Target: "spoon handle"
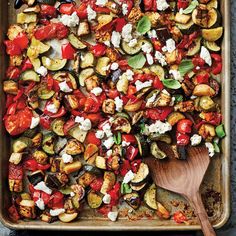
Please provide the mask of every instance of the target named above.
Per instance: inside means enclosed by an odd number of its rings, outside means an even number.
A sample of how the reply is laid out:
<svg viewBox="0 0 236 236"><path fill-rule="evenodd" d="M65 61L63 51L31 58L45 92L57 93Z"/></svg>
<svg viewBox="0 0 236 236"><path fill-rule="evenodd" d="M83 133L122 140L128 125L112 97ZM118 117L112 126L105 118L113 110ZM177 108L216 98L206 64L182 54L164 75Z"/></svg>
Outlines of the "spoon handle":
<svg viewBox="0 0 236 236"><path fill-rule="evenodd" d="M202 230L205 236L216 236L216 234L209 220L204 206L199 192L196 193L196 194L190 197L188 197L192 203L196 214L200 222Z"/></svg>

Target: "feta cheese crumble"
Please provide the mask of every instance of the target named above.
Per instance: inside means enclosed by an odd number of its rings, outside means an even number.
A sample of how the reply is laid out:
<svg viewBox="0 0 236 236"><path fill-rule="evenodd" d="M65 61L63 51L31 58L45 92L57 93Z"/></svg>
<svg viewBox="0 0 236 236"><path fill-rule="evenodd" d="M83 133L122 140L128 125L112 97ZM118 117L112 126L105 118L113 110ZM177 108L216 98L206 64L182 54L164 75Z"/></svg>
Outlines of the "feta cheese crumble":
<svg viewBox="0 0 236 236"><path fill-rule="evenodd" d="M111 71L112 69L113 71L118 69L119 68L119 64L115 62L113 62L110 67Z"/></svg>
<svg viewBox="0 0 236 236"><path fill-rule="evenodd" d="M155 54L155 59L157 59L159 63L163 66L167 65L165 58L165 56L161 53L158 51L156 51Z"/></svg>
<svg viewBox="0 0 236 236"><path fill-rule="evenodd" d="M92 21L92 20L96 19L97 14L96 11L93 10L90 5L88 5L87 10L88 17L88 21Z"/></svg>
<svg viewBox="0 0 236 236"><path fill-rule="evenodd" d="M130 42L128 41L132 40L132 24L129 23L127 24L122 28L122 32L121 35L125 42Z"/></svg>
<svg viewBox="0 0 236 236"><path fill-rule="evenodd" d="M213 144L209 142L206 142L205 145L208 149L209 156L212 157L214 156L215 152Z"/></svg>
<svg viewBox="0 0 236 236"><path fill-rule="evenodd" d="M31 122L30 129L32 129L36 127L36 125L37 127L40 121L40 117L38 116L36 117L32 117Z"/></svg>
<svg viewBox="0 0 236 236"><path fill-rule="evenodd" d="M102 92L103 91L102 88L98 87L96 87L92 89L91 92L92 93L96 96L99 96Z"/></svg>
<svg viewBox="0 0 236 236"><path fill-rule="evenodd" d="M147 99L146 106L148 107L152 105L152 103L154 103L157 97L157 93L154 93L151 97Z"/></svg>
<svg viewBox="0 0 236 236"><path fill-rule="evenodd" d="M35 190L40 190L50 195L52 192L52 190L47 187L45 183L45 182L42 181L40 182L36 185L34 187Z"/></svg>
<svg viewBox="0 0 236 236"><path fill-rule="evenodd" d="M121 112L123 108L123 100L118 97L117 97L114 99L116 107L116 111Z"/></svg>
<svg viewBox="0 0 236 236"><path fill-rule="evenodd" d="M179 71L175 70L170 70L169 73L173 75L174 79L180 82L182 82L184 79L181 75Z"/></svg>
<svg viewBox="0 0 236 236"><path fill-rule="evenodd" d="M105 134L103 130L97 130L95 134L96 138L101 139L103 138Z"/></svg>
<svg viewBox="0 0 236 236"><path fill-rule="evenodd" d="M122 13L123 15L127 15L128 13L128 5L124 3L123 5L122 3Z"/></svg>
<svg viewBox="0 0 236 236"><path fill-rule="evenodd" d="M129 70L125 70L127 71L123 73L121 77L120 75L120 79L128 79L129 81L133 81L134 72L132 70L128 69Z"/></svg>
<svg viewBox="0 0 236 236"><path fill-rule="evenodd" d="M103 198L102 201L103 199L103 203L108 204L110 204L111 200L111 198L110 194L108 194L106 193Z"/></svg>
<svg viewBox="0 0 236 236"><path fill-rule="evenodd" d="M39 198L35 203L40 210L44 210L45 209L45 205L43 199L41 198Z"/></svg>
<svg viewBox="0 0 236 236"><path fill-rule="evenodd" d="M162 11L166 10L169 6L169 4L165 1L167 0L156 0L157 8L157 10Z"/></svg>
<svg viewBox="0 0 236 236"><path fill-rule="evenodd" d="M122 141L122 145L121 143L122 147L126 147L130 145L130 142Z"/></svg>
<svg viewBox="0 0 236 236"><path fill-rule="evenodd" d="M80 126L79 126L81 130L88 131L92 128L92 125L90 120L89 119L85 119L81 124Z"/></svg>
<svg viewBox="0 0 236 236"><path fill-rule="evenodd" d="M55 104L52 103L52 104L47 105L46 109L50 112L53 113L57 113L58 109L55 105Z"/></svg>
<svg viewBox="0 0 236 236"><path fill-rule="evenodd" d="M44 77L48 74L48 72L47 68L43 67L45 66L40 66L36 71L37 73Z"/></svg>
<svg viewBox="0 0 236 236"><path fill-rule="evenodd" d="M112 155L112 150L111 149L106 152L106 156L109 157Z"/></svg>
<svg viewBox="0 0 236 236"><path fill-rule="evenodd" d="M67 93L72 92L72 90L68 85L66 81L62 81L64 82L59 83L60 90L63 92Z"/></svg>
<svg viewBox="0 0 236 236"><path fill-rule="evenodd" d="M147 53L151 53L153 49L151 44L150 43L147 43L143 44L141 48L143 52L149 54Z"/></svg>
<svg viewBox="0 0 236 236"><path fill-rule="evenodd" d="M157 121L149 126L145 125L148 127L146 127L148 132L151 133L156 133L163 134L172 129L172 127L168 122L164 123L166 122L160 122L162 121L158 120Z"/></svg>
<svg viewBox="0 0 236 236"><path fill-rule="evenodd" d="M166 48L169 53L172 53L176 48L175 41L171 38L167 40L166 43Z"/></svg>
<svg viewBox="0 0 236 236"><path fill-rule="evenodd" d="M200 135L196 134L195 134L189 139L191 140L191 144L192 146L196 146L200 144L202 140L202 137Z"/></svg>
<svg viewBox="0 0 236 236"><path fill-rule="evenodd" d="M150 53L147 53L146 56L147 61L149 65L153 65L154 62L153 57Z"/></svg>
<svg viewBox="0 0 236 236"><path fill-rule="evenodd" d="M103 143L106 148L106 149L110 149L113 145L114 144L114 140L113 137L110 137L103 142Z"/></svg>
<svg viewBox="0 0 236 236"><path fill-rule="evenodd" d="M111 131L111 127L109 123L105 124L102 128L102 129L105 133L107 137L111 137L113 134Z"/></svg>
<svg viewBox="0 0 236 236"><path fill-rule="evenodd" d="M202 58L206 63L207 64L210 66L212 65L212 59L210 53L206 47L202 46L201 47L200 58Z"/></svg>
<svg viewBox="0 0 236 236"><path fill-rule="evenodd" d="M129 170L124 177L123 182L124 183L128 183L132 180L134 180L132 179L136 176L135 175L132 171L133 170Z"/></svg>
<svg viewBox="0 0 236 236"><path fill-rule="evenodd" d="M137 44L137 39L135 38L131 40L130 40L128 44L128 46L132 48L136 46Z"/></svg>
<svg viewBox="0 0 236 236"><path fill-rule="evenodd" d="M51 216L57 216L65 212L65 209L61 208L57 209L53 209L55 210L51 209L50 210L49 212Z"/></svg>
<svg viewBox="0 0 236 236"><path fill-rule="evenodd" d="M110 220L114 222L116 221L118 216L118 212L109 212L108 215L107 215Z"/></svg>
<svg viewBox="0 0 236 236"><path fill-rule="evenodd" d="M62 158L63 162L66 163L72 163L73 161L73 157L70 155L66 153L63 153Z"/></svg>
<svg viewBox="0 0 236 236"><path fill-rule="evenodd" d="M108 2L108 0L96 0L96 3L94 3L98 6L104 7Z"/></svg>
<svg viewBox="0 0 236 236"><path fill-rule="evenodd" d="M157 35L156 30L153 29L153 30L148 31L148 37L151 38L157 38Z"/></svg>
<svg viewBox="0 0 236 236"><path fill-rule="evenodd" d="M72 13L71 15L67 15L65 14L61 16L60 21L61 22L66 26L71 27L77 27L75 26L79 25L79 18L76 12Z"/></svg>
<svg viewBox="0 0 236 236"><path fill-rule="evenodd" d="M112 32L111 41L112 43L115 48L119 48L120 43L121 39L121 36L119 32L114 31Z"/></svg>
<svg viewBox="0 0 236 236"><path fill-rule="evenodd" d="M138 91L144 88L152 86L153 81L151 80L143 82L142 82L139 80L138 79L135 83L136 89Z"/></svg>

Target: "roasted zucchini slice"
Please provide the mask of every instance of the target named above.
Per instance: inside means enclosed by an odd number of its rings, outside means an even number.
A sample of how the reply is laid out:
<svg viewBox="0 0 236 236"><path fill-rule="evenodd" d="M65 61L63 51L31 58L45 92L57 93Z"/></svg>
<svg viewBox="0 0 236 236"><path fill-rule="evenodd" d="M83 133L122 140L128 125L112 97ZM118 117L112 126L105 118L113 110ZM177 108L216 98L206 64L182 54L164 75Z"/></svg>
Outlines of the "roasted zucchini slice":
<svg viewBox="0 0 236 236"><path fill-rule="evenodd" d="M67 60L68 59L51 59L47 57L43 56L42 58L42 62L43 66L47 68L49 70L53 71L57 71L63 68L64 68L65 64L66 66Z"/></svg>
<svg viewBox="0 0 236 236"><path fill-rule="evenodd" d="M196 27L194 26L196 26L192 20L189 21L189 22L185 24L177 23L176 24L176 25L182 33L187 34L191 34L194 30Z"/></svg>
<svg viewBox="0 0 236 236"><path fill-rule="evenodd" d="M60 118L53 120L53 121L51 125L53 132L59 136L63 136L65 135L63 129L63 125L64 127L65 121L61 118Z"/></svg>
<svg viewBox="0 0 236 236"><path fill-rule="evenodd" d="M200 50L201 46L201 38L196 38L198 39L194 40L192 44L188 50L187 54L185 55L189 56L193 56L197 54Z"/></svg>
<svg viewBox="0 0 236 236"><path fill-rule="evenodd" d="M163 159L167 157L167 155L162 151L161 151L156 142L152 142L150 147L151 155L158 159Z"/></svg>
<svg viewBox="0 0 236 236"><path fill-rule="evenodd" d="M35 71L31 70L26 70L28 71L24 71L21 75L21 80L26 81L31 81L38 82L40 81L40 77L39 76Z"/></svg>
<svg viewBox="0 0 236 236"><path fill-rule="evenodd" d="M149 153L149 146L146 139L144 138L145 137L139 134L135 134L135 137L137 141L139 152L140 156L143 157L147 156Z"/></svg>
<svg viewBox="0 0 236 236"><path fill-rule="evenodd" d="M172 112L169 116L168 114L167 121L171 126L173 126L179 122L177 121L183 120L181 119L185 119L185 117L182 113L178 112Z"/></svg>
<svg viewBox="0 0 236 236"><path fill-rule="evenodd" d="M59 72L58 72L53 75L53 79L54 79L60 82L69 81L71 84L73 89L77 89L77 81L75 77L76 76L71 75L73 74L68 71L61 71Z"/></svg>
<svg viewBox="0 0 236 236"><path fill-rule="evenodd" d="M202 36L204 39L209 41L212 42L216 41L222 37L223 33L223 27L216 27L218 28L206 29L202 29Z"/></svg>
<svg viewBox="0 0 236 236"><path fill-rule="evenodd" d="M85 68L87 69L83 69L79 74L79 82L80 86L85 86L85 80L90 77L94 75L95 73L94 69L92 68Z"/></svg>
<svg viewBox="0 0 236 236"><path fill-rule="evenodd" d="M17 14L17 23L20 24L25 24L37 22L37 14L33 13L21 13L23 12Z"/></svg>
<svg viewBox="0 0 236 236"><path fill-rule="evenodd" d="M55 137L53 133L49 133L45 135L44 134L42 145L42 149L47 153L51 155L55 154L54 147L55 141Z"/></svg>
<svg viewBox="0 0 236 236"><path fill-rule="evenodd" d="M128 122L127 118L119 116L120 117L116 117L114 121L112 123L112 129L115 131L119 131L123 133L130 133L131 129L131 125L129 121Z"/></svg>
<svg viewBox="0 0 236 236"><path fill-rule="evenodd" d="M140 185L146 182L147 180L148 175L149 177L149 169L147 164L143 163L141 163L137 172L131 182L132 185Z"/></svg>
<svg viewBox="0 0 236 236"><path fill-rule="evenodd" d="M40 99L45 100L47 100L51 98L56 93L52 90L48 90L46 86L40 86L37 91L37 93Z"/></svg>
<svg viewBox="0 0 236 236"><path fill-rule="evenodd" d="M158 65L154 65L149 68L151 72L152 72L156 75L157 75L160 80L164 80L165 78L165 71L162 66Z"/></svg>
<svg viewBox="0 0 236 236"><path fill-rule="evenodd" d="M86 48L87 47L77 36L72 33L68 36L68 38L70 42L73 46L74 47L77 49L82 50Z"/></svg>
<svg viewBox="0 0 236 236"><path fill-rule="evenodd" d="M13 146L12 146L14 154L15 153L19 153L23 152L26 148L29 148L32 144L32 140L29 138L25 137L21 137L19 138L13 142Z"/></svg>
<svg viewBox="0 0 236 236"><path fill-rule="evenodd" d="M98 58L95 70L97 74L103 77L106 77L107 75L108 70L107 69L110 62L110 58L106 57L102 57Z"/></svg>
<svg viewBox="0 0 236 236"><path fill-rule="evenodd" d="M102 203L102 196L97 193L94 191L90 191L87 195L87 201L90 208L95 209L100 207Z"/></svg>
<svg viewBox="0 0 236 236"><path fill-rule="evenodd" d="M191 15L180 14L178 11L175 16L175 22L183 24L187 24L191 18Z"/></svg>
<svg viewBox="0 0 236 236"><path fill-rule="evenodd" d="M154 210L157 210L158 209L157 200L157 189L155 184L152 184L147 190L144 195L144 201L148 207L149 207Z"/></svg>
<svg viewBox="0 0 236 236"><path fill-rule="evenodd" d="M69 130L69 135L70 135L74 138L81 142L82 143L84 142L87 135L87 131L82 130L78 127L80 126L77 126L73 127L73 128Z"/></svg>
<svg viewBox="0 0 236 236"><path fill-rule="evenodd" d="M129 42L125 42L124 39L121 43L121 47L124 52L129 55L134 55L140 52L141 50L142 45L142 41L140 39L135 46L131 47L129 46Z"/></svg>
<svg viewBox="0 0 236 236"><path fill-rule="evenodd" d="M221 50L220 46L217 45L214 41L210 41L204 40L204 46L209 50L215 52L217 52Z"/></svg>
<svg viewBox="0 0 236 236"><path fill-rule="evenodd" d="M80 66L83 70L84 68L93 67L95 62L95 58L93 54L91 52L87 52L87 53L81 55L81 56Z"/></svg>

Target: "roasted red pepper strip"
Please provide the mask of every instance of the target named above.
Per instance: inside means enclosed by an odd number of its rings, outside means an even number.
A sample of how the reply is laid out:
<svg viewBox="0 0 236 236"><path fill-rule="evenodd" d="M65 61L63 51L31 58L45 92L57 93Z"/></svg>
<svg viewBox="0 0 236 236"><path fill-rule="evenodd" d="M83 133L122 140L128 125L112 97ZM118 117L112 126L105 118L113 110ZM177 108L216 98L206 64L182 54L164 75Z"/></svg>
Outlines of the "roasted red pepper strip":
<svg viewBox="0 0 236 236"><path fill-rule="evenodd" d="M122 141L128 142L133 144L136 143L137 143L135 136L131 134L122 134Z"/></svg>
<svg viewBox="0 0 236 236"><path fill-rule="evenodd" d="M18 67L9 66L7 69L6 74L7 78L12 79L18 79L20 77L21 71Z"/></svg>
<svg viewBox="0 0 236 236"><path fill-rule="evenodd" d="M91 52L93 53L95 57L99 57L103 56L106 52L106 48L108 48L103 44L99 44L101 43L94 45L90 47Z"/></svg>
<svg viewBox="0 0 236 236"><path fill-rule="evenodd" d="M70 43L65 43L67 44L63 44L61 48L62 53L62 57L63 59L67 59L71 60L74 59L74 54L75 56L76 51Z"/></svg>
<svg viewBox="0 0 236 236"><path fill-rule="evenodd" d="M156 108L148 109L146 110L145 115L146 117L151 119L154 120L159 120L164 121L167 117L173 110L173 107L158 107L160 108Z"/></svg>
<svg viewBox="0 0 236 236"><path fill-rule="evenodd" d="M20 219L20 216L15 205L12 205L8 210L9 215L12 220L16 222L17 221Z"/></svg>
<svg viewBox="0 0 236 236"><path fill-rule="evenodd" d="M139 153L138 148L136 148L132 146L128 146L126 150L126 157L129 161L133 161L138 154Z"/></svg>
<svg viewBox="0 0 236 236"><path fill-rule="evenodd" d="M24 33L19 33L13 41L13 42L19 46L22 51L28 47L28 45L29 41L27 35Z"/></svg>
<svg viewBox="0 0 236 236"><path fill-rule="evenodd" d="M97 138L94 131L89 131L86 137L85 142L87 144L94 144L98 146L101 145L101 140Z"/></svg>
<svg viewBox="0 0 236 236"><path fill-rule="evenodd" d="M21 55L22 52L20 47L19 46L19 45L14 42L9 40L5 40L4 43L6 47L6 53L10 55L11 56Z"/></svg>

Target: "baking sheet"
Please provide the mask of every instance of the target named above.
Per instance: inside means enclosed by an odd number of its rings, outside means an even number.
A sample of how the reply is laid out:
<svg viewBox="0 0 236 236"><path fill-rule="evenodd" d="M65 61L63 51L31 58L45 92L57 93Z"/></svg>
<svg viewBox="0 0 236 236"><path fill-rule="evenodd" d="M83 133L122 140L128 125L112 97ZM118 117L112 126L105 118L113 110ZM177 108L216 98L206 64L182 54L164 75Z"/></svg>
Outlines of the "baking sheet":
<svg viewBox="0 0 236 236"><path fill-rule="evenodd" d="M0 219L5 226L16 229L65 230L150 230L194 230L200 228L192 210L188 203L182 198L177 195L161 189L158 190L158 200L173 213L177 210L181 210L193 218L188 225L184 224L177 224L172 220L161 220L149 209L143 206L136 212L129 212L130 208L126 205L121 206L119 218L118 222L112 222L98 214L93 210L86 208L80 215L78 221L67 223L57 222L50 224L45 223L41 221L20 221L15 223L10 220L7 214L7 209L10 204L10 195L8 188L7 170L10 148L9 143L9 138L6 134L2 124L0 127L1 136L0 145L1 154L0 165L0 190L2 194L0 196ZM221 77L222 89L222 99L221 103L225 126L227 135L223 142L223 155L212 158L210 165L201 188L201 193L211 221L215 228L220 228L225 224L230 214L230 188L229 183L230 175L229 171L230 159L230 59L230 26L229 19L230 13L228 0L220 1L221 6L221 10L224 29L224 38L222 48L222 53L224 60L224 64ZM0 21L1 43L5 36L6 30L8 25L16 21L16 13L13 5L15 0L6 1L0 0ZM0 70L2 81L4 80L5 69L7 65L7 58L4 52L3 46L1 44L0 59L1 70ZM2 82L0 86L1 94L1 108L4 108L4 96L2 90ZM4 113L4 109L1 109L0 114L1 120Z"/></svg>

